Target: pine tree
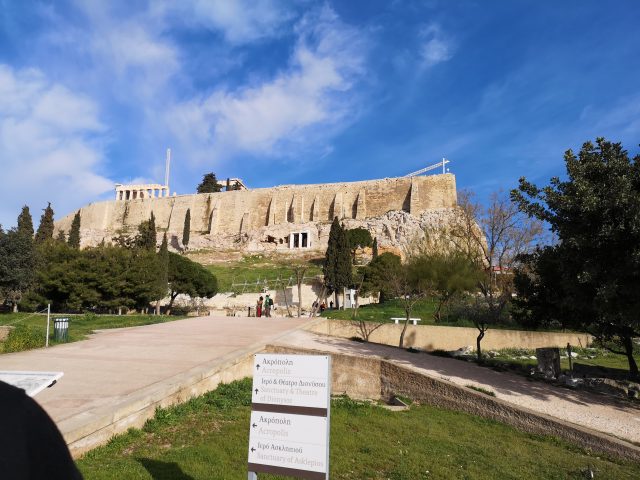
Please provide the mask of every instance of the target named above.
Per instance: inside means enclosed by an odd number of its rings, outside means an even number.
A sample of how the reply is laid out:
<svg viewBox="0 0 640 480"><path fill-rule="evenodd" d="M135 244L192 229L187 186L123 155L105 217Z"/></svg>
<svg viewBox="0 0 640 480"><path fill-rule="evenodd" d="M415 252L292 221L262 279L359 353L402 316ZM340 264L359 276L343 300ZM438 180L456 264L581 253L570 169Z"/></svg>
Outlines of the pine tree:
<svg viewBox="0 0 640 480"><path fill-rule="evenodd" d="M143 221L138 227L138 234L135 239L135 245L140 248L152 251L155 251L156 247L156 236L155 217L152 211L149 221Z"/></svg>
<svg viewBox="0 0 640 480"><path fill-rule="evenodd" d="M33 238L34 232L32 217L29 210L29 207L25 205L22 210L17 220L17 229L18 233L23 234L29 237L29 238Z"/></svg>
<svg viewBox="0 0 640 480"><path fill-rule="evenodd" d="M54 228L54 213L51 207L51 203L49 202L43 213L41 217L39 226L35 236L36 243L43 243L53 238Z"/></svg>
<svg viewBox="0 0 640 480"><path fill-rule="evenodd" d="M0 232L0 297L3 297L5 302L13 305L13 310L17 312L17 306L23 295L31 286L33 282L35 274L35 256L33 239L13 229L6 232Z"/></svg>
<svg viewBox="0 0 640 480"><path fill-rule="evenodd" d="M210 173L203 175L203 179L201 183L197 187L197 193L211 193L220 192L222 188L218 183L215 173Z"/></svg>
<svg viewBox="0 0 640 480"><path fill-rule="evenodd" d="M182 240L183 247L186 249L188 246L190 238L190 209L188 209L185 216Z"/></svg>
<svg viewBox="0 0 640 480"><path fill-rule="evenodd" d="M68 245L73 248L78 249L80 248L80 224L81 220L80 215L80 210L75 215L70 228L68 240Z"/></svg>
<svg viewBox="0 0 640 480"><path fill-rule="evenodd" d="M66 236L64 230L60 230L56 238L56 241L63 243L66 243L67 241Z"/></svg>
<svg viewBox="0 0 640 480"><path fill-rule="evenodd" d="M379 254L378 253L378 248L377 237L376 237L373 242L372 251L372 260L377 258Z"/></svg>

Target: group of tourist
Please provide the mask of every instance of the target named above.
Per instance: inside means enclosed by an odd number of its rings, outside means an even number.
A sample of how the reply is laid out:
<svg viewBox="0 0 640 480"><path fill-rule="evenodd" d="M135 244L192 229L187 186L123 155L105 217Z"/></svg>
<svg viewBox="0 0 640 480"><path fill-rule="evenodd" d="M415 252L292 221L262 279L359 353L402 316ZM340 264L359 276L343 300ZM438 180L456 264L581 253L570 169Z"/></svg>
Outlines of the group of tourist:
<svg viewBox="0 0 640 480"><path fill-rule="evenodd" d="M268 293L264 298L261 295L259 298L256 305L256 317L260 317L264 316L267 317L271 317L271 310L273 306L273 301Z"/></svg>

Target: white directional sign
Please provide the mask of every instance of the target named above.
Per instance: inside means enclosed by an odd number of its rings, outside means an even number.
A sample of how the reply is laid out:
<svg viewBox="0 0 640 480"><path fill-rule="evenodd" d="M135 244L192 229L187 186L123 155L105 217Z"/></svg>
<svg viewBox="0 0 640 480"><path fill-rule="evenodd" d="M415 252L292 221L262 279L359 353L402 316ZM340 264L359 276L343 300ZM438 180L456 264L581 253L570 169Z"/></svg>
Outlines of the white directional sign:
<svg viewBox="0 0 640 480"><path fill-rule="evenodd" d="M255 356L252 402L257 403L310 407L327 409L329 404L329 379L327 378L329 361L329 356L291 355L259 355Z"/></svg>
<svg viewBox="0 0 640 480"><path fill-rule="evenodd" d="M329 463L330 357L322 355L255 354L248 463L250 472L263 472L319 480L328 478Z"/></svg>
<svg viewBox="0 0 640 480"><path fill-rule="evenodd" d="M264 464L293 469L302 469L317 472L326 472L327 444L326 440L328 420L326 417L320 417L304 415L268 413L257 411L251 413L249 463Z"/></svg>

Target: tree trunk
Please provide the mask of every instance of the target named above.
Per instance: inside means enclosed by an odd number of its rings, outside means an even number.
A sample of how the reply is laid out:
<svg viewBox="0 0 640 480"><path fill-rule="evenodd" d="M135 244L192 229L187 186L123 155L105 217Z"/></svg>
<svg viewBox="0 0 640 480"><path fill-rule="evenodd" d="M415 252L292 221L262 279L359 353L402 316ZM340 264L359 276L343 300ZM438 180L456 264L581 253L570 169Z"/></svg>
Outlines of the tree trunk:
<svg viewBox="0 0 640 480"><path fill-rule="evenodd" d="M434 314L434 320L437 322L435 323L440 323L441 321L441 312L443 305L443 300L439 300L435 311Z"/></svg>
<svg viewBox="0 0 640 480"><path fill-rule="evenodd" d="M408 312L406 315L406 319L404 323L403 329L400 336L399 345L400 348L404 348L403 346L404 342L404 338L406 330L408 326L410 315Z"/></svg>
<svg viewBox="0 0 640 480"><path fill-rule="evenodd" d="M297 285L298 291L298 318L302 317L301 316L302 296L302 284L300 281Z"/></svg>
<svg viewBox="0 0 640 480"><path fill-rule="evenodd" d="M353 310L352 318L354 319L358 317L357 316L359 305L359 289L357 289L354 294L355 306L355 307Z"/></svg>
<svg viewBox="0 0 640 480"><path fill-rule="evenodd" d="M13 310L12 308L13 313L18 313L18 305L17 303L13 303Z"/></svg>
<svg viewBox="0 0 640 480"><path fill-rule="evenodd" d="M281 286L285 302L285 305L287 309L287 313L288 317L293 317L293 315L291 313L290 308L287 297L286 292L286 287L283 282L282 284L281 282Z"/></svg>
<svg viewBox="0 0 640 480"><path fill-rule="evenodd" d="M479 334L477 337L477 358L480 362L482 359L481 344L481 340L482 340L485 334L485 333L484 329L479 329Z"/></svg>
<svg viewBox="0 0 640 480"><path fill-rule="evenodd" d="M156 302L155 309L155 313L156 315L160 315L160 302L158 299Z"/></svg>
<svg viewBox="0 0 640 480"><path fill-rule="evenodd" d="M335 302L334 307L335 309L339 309L339 302L338 291L336 291L338 290L334 291L334 298Z"/></svg>
<svg viewBox="0 0 640 480"><path fill-rule="evenodd" d="M638 366L633 355L633 342L631 336L622 337L622 342L625 349L625 353L628 359L630 376L631 378L635 379L639 378Z"/></svg>
<svg viewBox="0 0 640 480"><path fill-rule="evenodd" d="M170 295L170 301L168 305L165 313L167 314L165 315L170 315L171 310L174 302L177 297L178 293L176 292L171 292Z"/></svg>

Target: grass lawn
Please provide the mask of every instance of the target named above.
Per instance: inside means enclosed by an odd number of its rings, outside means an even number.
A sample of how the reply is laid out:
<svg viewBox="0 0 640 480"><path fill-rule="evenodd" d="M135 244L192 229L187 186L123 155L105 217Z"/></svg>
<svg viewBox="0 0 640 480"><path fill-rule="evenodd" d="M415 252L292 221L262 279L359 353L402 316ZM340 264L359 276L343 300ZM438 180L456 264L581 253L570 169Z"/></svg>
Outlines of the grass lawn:
<svg viewBox="0 0 640 480"><path fill-rule="evenodd" d="M575 347L571 350L579 355L577 358L573 358L572 362L587 365L629 370L628 358L624 355L614 353L602 348L581 348ZM523 367L533 367L537 366L537 360L529 357L535 356L535 350L517 349L504 349L497 352L499 355L493 358L485 359L488 364L503 363L507 363L519 365ZM561 358L560 362L562 370L569 370L570 367L568 358ZM640 364L640 351L633 355L637 363ZM566 349L560 349L561 356L566 356Z"/></svg>
<svg viewBox="0 0 640 480"><path fill-rule="evenodd" d="M89 334L96 330L139 326L176 320L186 318L181 316L151 315L104 315L86 314L82 315L52 314L50 326L50 345L56 343L53 339L53 318L69 317L70 321L68 340L70 342L86 339ZM6 349L10 351L17 351L44 347L46 334L46 315L23 313L0 314L0 325L14 325L18 331L15 340L14 348ZM0 342L0 353L3 353L10 339L6 342Z"/></svg>
<svg viewBox="0 0 640 480"><path fill-rule="evenodd" d="M372 304L360 306L358 310L358 319L377 322L388 323L393 323L391 317L405 317L405 313L400 300L393 299L380 304ZM436 301L432 299L425 299L417 301L412 311L411 318L421 318L419 325L430 325L435 324L433 316L436 306ZM331 310L327 309L323 314L324 317L331 319L352 320L353 309L337 310ZM442 322L437 325L449 325L446 323ZM474 326L470 323L462 326Z"/></svg>
<svg viewBox="0 0 640 480"><path fill-rule="evenodd" d="M394 480L437 479L552 479L585 478L584 470L588 467L595 471L595 478L626 479L640 478L640 464L591 455L580 448L554 438L525 434L500 423L461 413L425 406L414 406L403 412L391 412L378 406L354 402L346 398L333 399L331 415L331 479L390 479ZM245 379L219 388L185 404L156 412L156 417L141 430L133 430L90 452L77 463L86 480L113 479L246 479L251 379ZM261 480L281 478L260 473Z"/></svg>
<svg viewBox="0 0 640 480"><path fill-rule="evenodd" d="M290 266L291 259L284 257L268 257L259 255L245 257L241 260L207 265L204 266L215 275L218 281L218 291L223 292L246 293L256 293L261 291L265 284L271 288L277 287L278 278L288 284L289 280L293 277L291 281L295 281L294 273ZM322 273L322 268L318 262L309 261L305 277L314 277ZM246 286L238 286L233 284L242 284L246 282Z"/></svg>

